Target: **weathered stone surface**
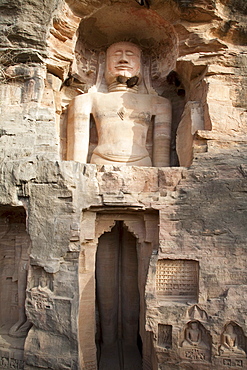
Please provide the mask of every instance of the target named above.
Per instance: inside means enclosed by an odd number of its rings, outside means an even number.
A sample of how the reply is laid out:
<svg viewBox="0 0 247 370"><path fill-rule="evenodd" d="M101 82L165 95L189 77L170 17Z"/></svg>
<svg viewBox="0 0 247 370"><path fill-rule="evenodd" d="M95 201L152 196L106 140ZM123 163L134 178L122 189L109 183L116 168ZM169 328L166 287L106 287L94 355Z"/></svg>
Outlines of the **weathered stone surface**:
<svg viewBox="0 0 247 370"><path fill-rule="evenodd" d="M18 0L11 2L5 0L2 1L0 6L2 18L1 19L1 26L0 30L1 34L1 42L0 51L1 59L7 64L12 64L13 62L25 62L29 61L40 62L46 55L46 45L47 29L51 20L52 15L59 3L57 0L52 1L40 4L40 2L33 0L25 2L22 2Z"/></svg>
<svg viewBox="0 0 247 370"><path fill-rule="evenodd" d="M130 6L137 12L143 8L134 0L100 1L84 0L39 2L2 0L0 6L1 16L0 35L0 101L1 105L0 154L0 369L97 369L97 345L100 349L103 336L99 328L104 324L99 314L116 324L115 314L123 311L126 316L117 320L119 326L128 331L128 314L132 315L134 334L142 345L143 369L164 370L193 369L197 370L246 368L247 338L246 304L247 275L246 257L247 168L246 145L246 60L246 2L242 0L152 0L150 10L167 22L179 47L175 70L158 87L159 93L172 102L172 153L171 167L140 167L108 165L103 166L66 161L67 129L67 106L74 97L88 91L98 65L82 47L80 32L85 15L89 25L96 11L102 11L110 20L112 7L121 11ZM113 307L110 303L117 297L121 297ZM138 369L139 355L133 358ZM124 343L122 353L128 360ZM136 342L131 347L135 354ZM176 149L181 167L176 159ZM110 289L113 280L116 286Z"/></svg>
<svg viewBox="0 0 247 370"><path fill-rule="evenodd" d="M50 34L48 40L47 39L49 53L48 57L47 66L48 70L52 73L58 76L63 80L67 78L69 71L71 63L73 60L73 55L75 44L75 33L79 25L81 18L75 16L65 2L59 9L56 15L53 19L53 24L50 30Z"/></svg>
<svg viewBox="0 0 247 370"><path fill-rule="evenodd" d="M87 169L94 170L83 174L82 165L74 168L72 181L70 167L65 162L55 166L50 162L41 161L33 172L16 170L11 193L15 190L19 195L19 203L24 203L29 216L28 229L32 242L30 281L28 282L27 309L28 316L33 325L27 340L27 364L39 367L46 363L53 368L65 366L63 361L72 361L68 351L63 360L58 356L56 360L51 354L50 347L42 347L44 355L40 361L33 355L37 350L30 338L47 338L45 342L52 340L57 332L56 340L64 341L63 335L76 338L77 326L74 315L78 310L77 269L80 246L74 247L80 238L73 233L71 238L71 231L79 228L74 224L80 222L80 210L87 208L90 204L104 210L104 198L111 190L111 202L106 206L110 208L117 205L118 211L133 214L133 209L145 210L160 209L159 225L159 245L158 254L154 255L155 260L191 260L198 261L200 268L199 293L198 302L200 308L206 311L208 319L203 326L214 335L213 363L220 368L216 363L221 330L229 318L241 326L245 331L245 305L241 306L241 292L244 288L246 279L242 273L246 268L244 261L240 264L239 258L245 253L246 236L245 232L246 200L243 196L246 191L246 183L244 175L245 157L239 163L239 157L221 155L216 158L209 155L203 155L202 164L193 166L190 170L181 169L129 168L96 168L92 165L87 165ZM157 333L157 323L168 323L174 327L172 350L163 352L157 347L160 362L167 361L167 366L175 366L172 359L184 354L173 352L182 339L182 329L188 321L186 312L195 303L186 301L182 303L160 300L155 291L156 263L150 265L146 289L147 312L146 310L147 329ZM29 206L17 188L24 182L28 184L24 187L29 190ZM132 201L119 202L119 192L125 196L126 185L130 190ZM94 218L90 224L82 223L82 235L94 227ZM143 190L143 174L149 178L149 188ZM87 274L94 270L86 251L85 262L90 268ZM85 237L94 240L95 235ZM81 305L80 312L84 312L85 308ZM195 362L195 369L199 367L199 363ZM159 183L162 190L162 196L159 191ZM234 218L231 217L234 204ZM77 199L85 199L80 204ZM45 170L49 167L50 176ZM232 261L229 266L229 253ZM92 307L93 299L87 308ZM85 198L83 194L87 194L87 204ZM240 283L239 276L240 271L242 278ZM21 169L26 168L23 162ZM93 192L91 184L95 184ZM85 220L89 219L85 212ZM95 204L95 195L98 200ZM87 252L87 241L85 247Z"/></svg>

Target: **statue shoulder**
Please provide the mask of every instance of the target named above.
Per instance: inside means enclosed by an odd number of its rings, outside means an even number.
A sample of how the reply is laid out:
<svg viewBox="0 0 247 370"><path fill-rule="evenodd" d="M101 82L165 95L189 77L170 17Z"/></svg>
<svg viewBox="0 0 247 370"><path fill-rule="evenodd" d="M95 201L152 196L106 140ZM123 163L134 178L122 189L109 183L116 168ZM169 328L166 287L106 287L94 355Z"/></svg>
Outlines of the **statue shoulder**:
<svg viewBox="0 0 247 370"><path fill-rule="evenodd" d="M84 94L80 94L73 98L69 105L70 107L85 106L92 106L94 99L94 93L86 93Z"/></svg>
<svg viewBox="0 0 247 370"><path fill-rule="evenodd" d="M164 97L157 95L158 96L153 96L153 100L154 104L155 102L159 104L163 104L162 103L167 105L171 105L171 104L170 100Z"/></svg>
<svg viewBox="0 0 247 370"><path fill-rule="evenodd" d="M92 99L93 99L93 97L95 93L85 93L78 95L72 100L77 102L84 101L88 101Z"/></svg>
<svg viewBox="0 0 247 370"><path fill-rule="evenodd" d="M156 95L158 96L152 96L152 106L153 106L156 113L159 114L168 114L170 115L172 110L172 106L170 100L161 96Z"/></svg>

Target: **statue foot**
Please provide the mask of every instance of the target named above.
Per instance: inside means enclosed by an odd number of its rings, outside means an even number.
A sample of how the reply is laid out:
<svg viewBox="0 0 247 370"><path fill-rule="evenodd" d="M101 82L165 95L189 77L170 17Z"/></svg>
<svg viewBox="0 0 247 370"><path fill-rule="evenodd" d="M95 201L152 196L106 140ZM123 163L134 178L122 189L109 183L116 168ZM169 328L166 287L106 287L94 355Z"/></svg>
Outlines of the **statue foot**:
<svg viewBox="0 0 247 370"><path fill-rule="evenodd" d="M32 325L27 319L24 323L22 320L20 320L12 326L9 331L9 335L13 337L19 338L24 337L26 336L29 329L30 329Z"/></svg>

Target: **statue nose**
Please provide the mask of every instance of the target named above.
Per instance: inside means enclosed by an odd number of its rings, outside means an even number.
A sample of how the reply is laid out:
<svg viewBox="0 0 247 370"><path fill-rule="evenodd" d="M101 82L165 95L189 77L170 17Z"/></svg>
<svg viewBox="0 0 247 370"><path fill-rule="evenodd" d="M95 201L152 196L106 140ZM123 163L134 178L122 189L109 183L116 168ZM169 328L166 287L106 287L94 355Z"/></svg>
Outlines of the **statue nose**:
<svg viewBox="0 0 247 370"><path fill-rule="evenodd" d="M122 57L119 62L119 63L123 64L127 64L128 62L128 60L123 57Z"/></svg>
<svg viewBox="0 0 247 370"><path fill-rule="evenodd" d="M128 63L128 59L126 55L125 51L122 51L120 58L120 59L119 63L124 64Z"/></svg>

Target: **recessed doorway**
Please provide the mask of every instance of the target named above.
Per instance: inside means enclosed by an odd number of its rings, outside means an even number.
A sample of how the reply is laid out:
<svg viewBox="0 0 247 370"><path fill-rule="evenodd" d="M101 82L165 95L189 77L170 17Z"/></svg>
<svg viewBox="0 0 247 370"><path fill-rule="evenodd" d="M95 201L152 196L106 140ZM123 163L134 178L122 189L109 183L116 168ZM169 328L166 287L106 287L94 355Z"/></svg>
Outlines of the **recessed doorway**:
<svg viewBox="0 0 247 370"><path fill-rule="evenodd" d="M142 369L142 345L139 333L140 298L138 286L138 265L137 240L133 234L129 232L123 221L116 221L115 225L110 232L104 233L99 239L96 257L96 298L97 330L96 337L98 360L98 370L105 370L113 369L115 370Z"/></svg>

